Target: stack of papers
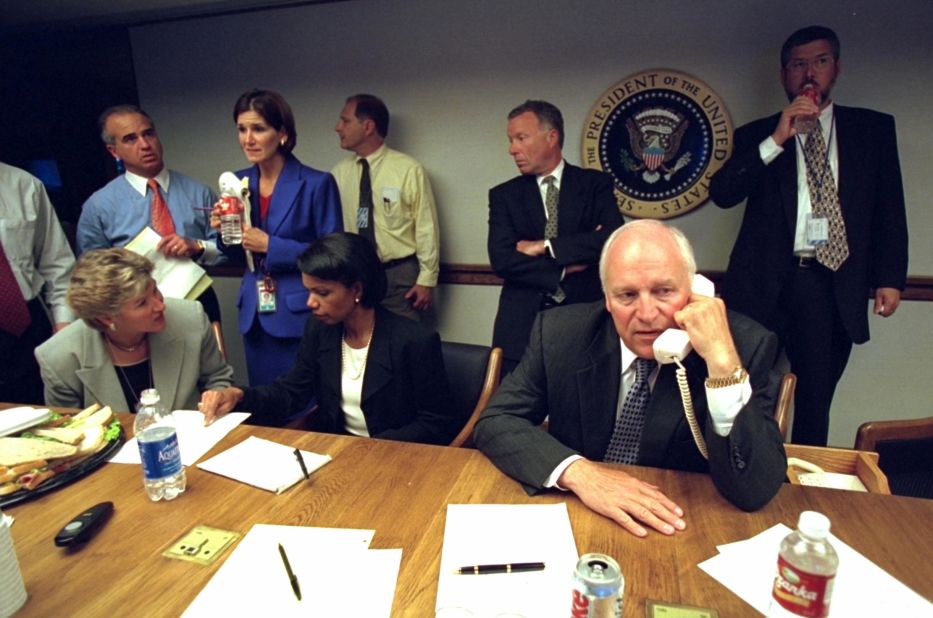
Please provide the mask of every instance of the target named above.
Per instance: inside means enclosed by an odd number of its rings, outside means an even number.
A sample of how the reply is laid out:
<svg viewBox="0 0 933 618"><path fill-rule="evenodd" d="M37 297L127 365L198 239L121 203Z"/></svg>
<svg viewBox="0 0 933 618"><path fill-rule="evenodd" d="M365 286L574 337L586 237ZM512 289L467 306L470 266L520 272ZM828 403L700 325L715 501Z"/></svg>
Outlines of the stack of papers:
<svg viewBox="0 0 933 618"><path fill-rule="evenodd" d="M305 478L296 456L294 448L254 436L250 436L233 447L201 463L196 467L279 494ZM330 461L332 456L305 451L299 451L309 475Z"/></svg>
<svg viewBox="0 0 933 618"><path fill-rule="evenodd" d="M193 261L186 258L169 258L160 253L156 248L162 237L150 227L145 227L134 239L127 244L126 248L149 259L154 265L153 277L157 283L160 292L166 297L186 299L197 299L212 283L212 279L207 275L205 270Z"/></svg>
<svg viewBox="0 0 933 618"><path fill-rule="evenodd" d="M571 604L571 582L578 555L565 503L542 505L448 505L435 614L440 617L468 615L477 618L491 618L504 615L516 615L538 618L569 616ZM492 564L512 564L521 562L545 562L545 569L540 571L475 575L455 573L459 567Z"/></svg>
<svg viewBox="0 0 933 618"><path fill-rule="evenodd" d="M830 616L933 616L933 605L836 537L830 533L829 540L839 556L839 566L835 580L830 607ZM736 594L760 613L765 614L770 606L772 585L775 577L778 551L781 542L792 530L782 524L778 524L747 540L718 546L719 554L699 564L702 569Z"/></svg>
<svg viewBox="0 0 933 618"><path fill-rule="evenodd" d="M402 551L398 549L368 550L374 530L335 529L257 524L253 526L234 551L183 614L186 618L251 615L256 616L363 616L369 618L390 617ZM301 601L294 593L278 549L279 543L284 548L301 592Z"/></svg>
<svg viewBox="0 0 933 618"><path fill-rule="evenodd" d="M177 410L172 412L176 425L176 429L183 465L188 466L193 465L226 435L249 417L249 413L235 412L220 417L210 425L205 427L203 414L199 411L183 410ZM141 464L137 441L135 437L127 441L121 448L109 461L112 463Z"/></svg>

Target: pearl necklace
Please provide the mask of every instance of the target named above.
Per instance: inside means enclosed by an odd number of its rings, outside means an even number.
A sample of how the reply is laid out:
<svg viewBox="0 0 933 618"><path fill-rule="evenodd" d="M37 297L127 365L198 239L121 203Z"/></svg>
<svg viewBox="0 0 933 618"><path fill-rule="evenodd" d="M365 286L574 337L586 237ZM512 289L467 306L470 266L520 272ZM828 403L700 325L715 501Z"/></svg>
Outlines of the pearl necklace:
<svg viewBox="0 0 933 618"><path fill-rule="evenodd" d="M348 353L350 347L347 339L346 330L343 331L341 350L341 370L343 374L347 374L350 379L355 381L360 379L365 369L370 345L374 330L374 327L369 331L365 346L361 349L363 350L362 361L358 366L352 362L352 354Z"/></svg>
<svg viewBox="0 0 933 618"><path fill-rule="evenodd" d="M105 334L104 337L106 340L112 347L124 352L129 353L135 352L138 349L146 342L147 339L145 335L136 345L132 346L125 347L119 344L115 341Z"/></svg>

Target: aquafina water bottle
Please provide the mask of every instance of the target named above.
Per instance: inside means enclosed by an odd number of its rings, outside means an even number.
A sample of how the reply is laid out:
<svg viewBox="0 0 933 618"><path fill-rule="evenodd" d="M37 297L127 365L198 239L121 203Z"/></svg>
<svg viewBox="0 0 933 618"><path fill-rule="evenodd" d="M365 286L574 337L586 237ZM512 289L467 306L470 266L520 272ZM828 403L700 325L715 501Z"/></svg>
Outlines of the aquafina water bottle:
<svg viewBox="0 0 933 618"><path fill-rule="evenodd" d="M181 459L174 418L165 408L156 389L147 389L142 392L134 424L134 431L139 447L143 471L145 489L150 500L157 501L161 499L172 500L186 489L186 474Z"/></svg>

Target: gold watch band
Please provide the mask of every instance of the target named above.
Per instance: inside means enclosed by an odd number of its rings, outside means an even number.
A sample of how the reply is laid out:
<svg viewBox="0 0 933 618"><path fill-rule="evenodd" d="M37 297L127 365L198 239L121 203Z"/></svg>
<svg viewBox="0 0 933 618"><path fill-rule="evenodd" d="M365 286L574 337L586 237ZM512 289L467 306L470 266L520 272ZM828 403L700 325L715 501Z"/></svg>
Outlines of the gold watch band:
<svg viewBox="0 0 933 618"><path fill-rule="evenodd" d="M736 385L744 382L748 375L746 370L740 364L730 375L723 377L707 377L705 381L705 387L713 389Z"/></svg>

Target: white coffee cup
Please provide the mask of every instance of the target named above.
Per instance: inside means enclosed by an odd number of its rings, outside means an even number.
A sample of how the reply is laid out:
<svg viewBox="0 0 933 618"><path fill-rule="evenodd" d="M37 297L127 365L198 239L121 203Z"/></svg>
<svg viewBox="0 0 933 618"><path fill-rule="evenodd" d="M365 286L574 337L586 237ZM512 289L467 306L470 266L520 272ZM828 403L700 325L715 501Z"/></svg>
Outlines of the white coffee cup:
<svg viewBox="0 0 933 618"><path fill-rule="evenodd" d="M23 606L27 598L27 594L13 543L10 527L12 522L0 512L0 618L7 618L12 615Z"/></svg>

